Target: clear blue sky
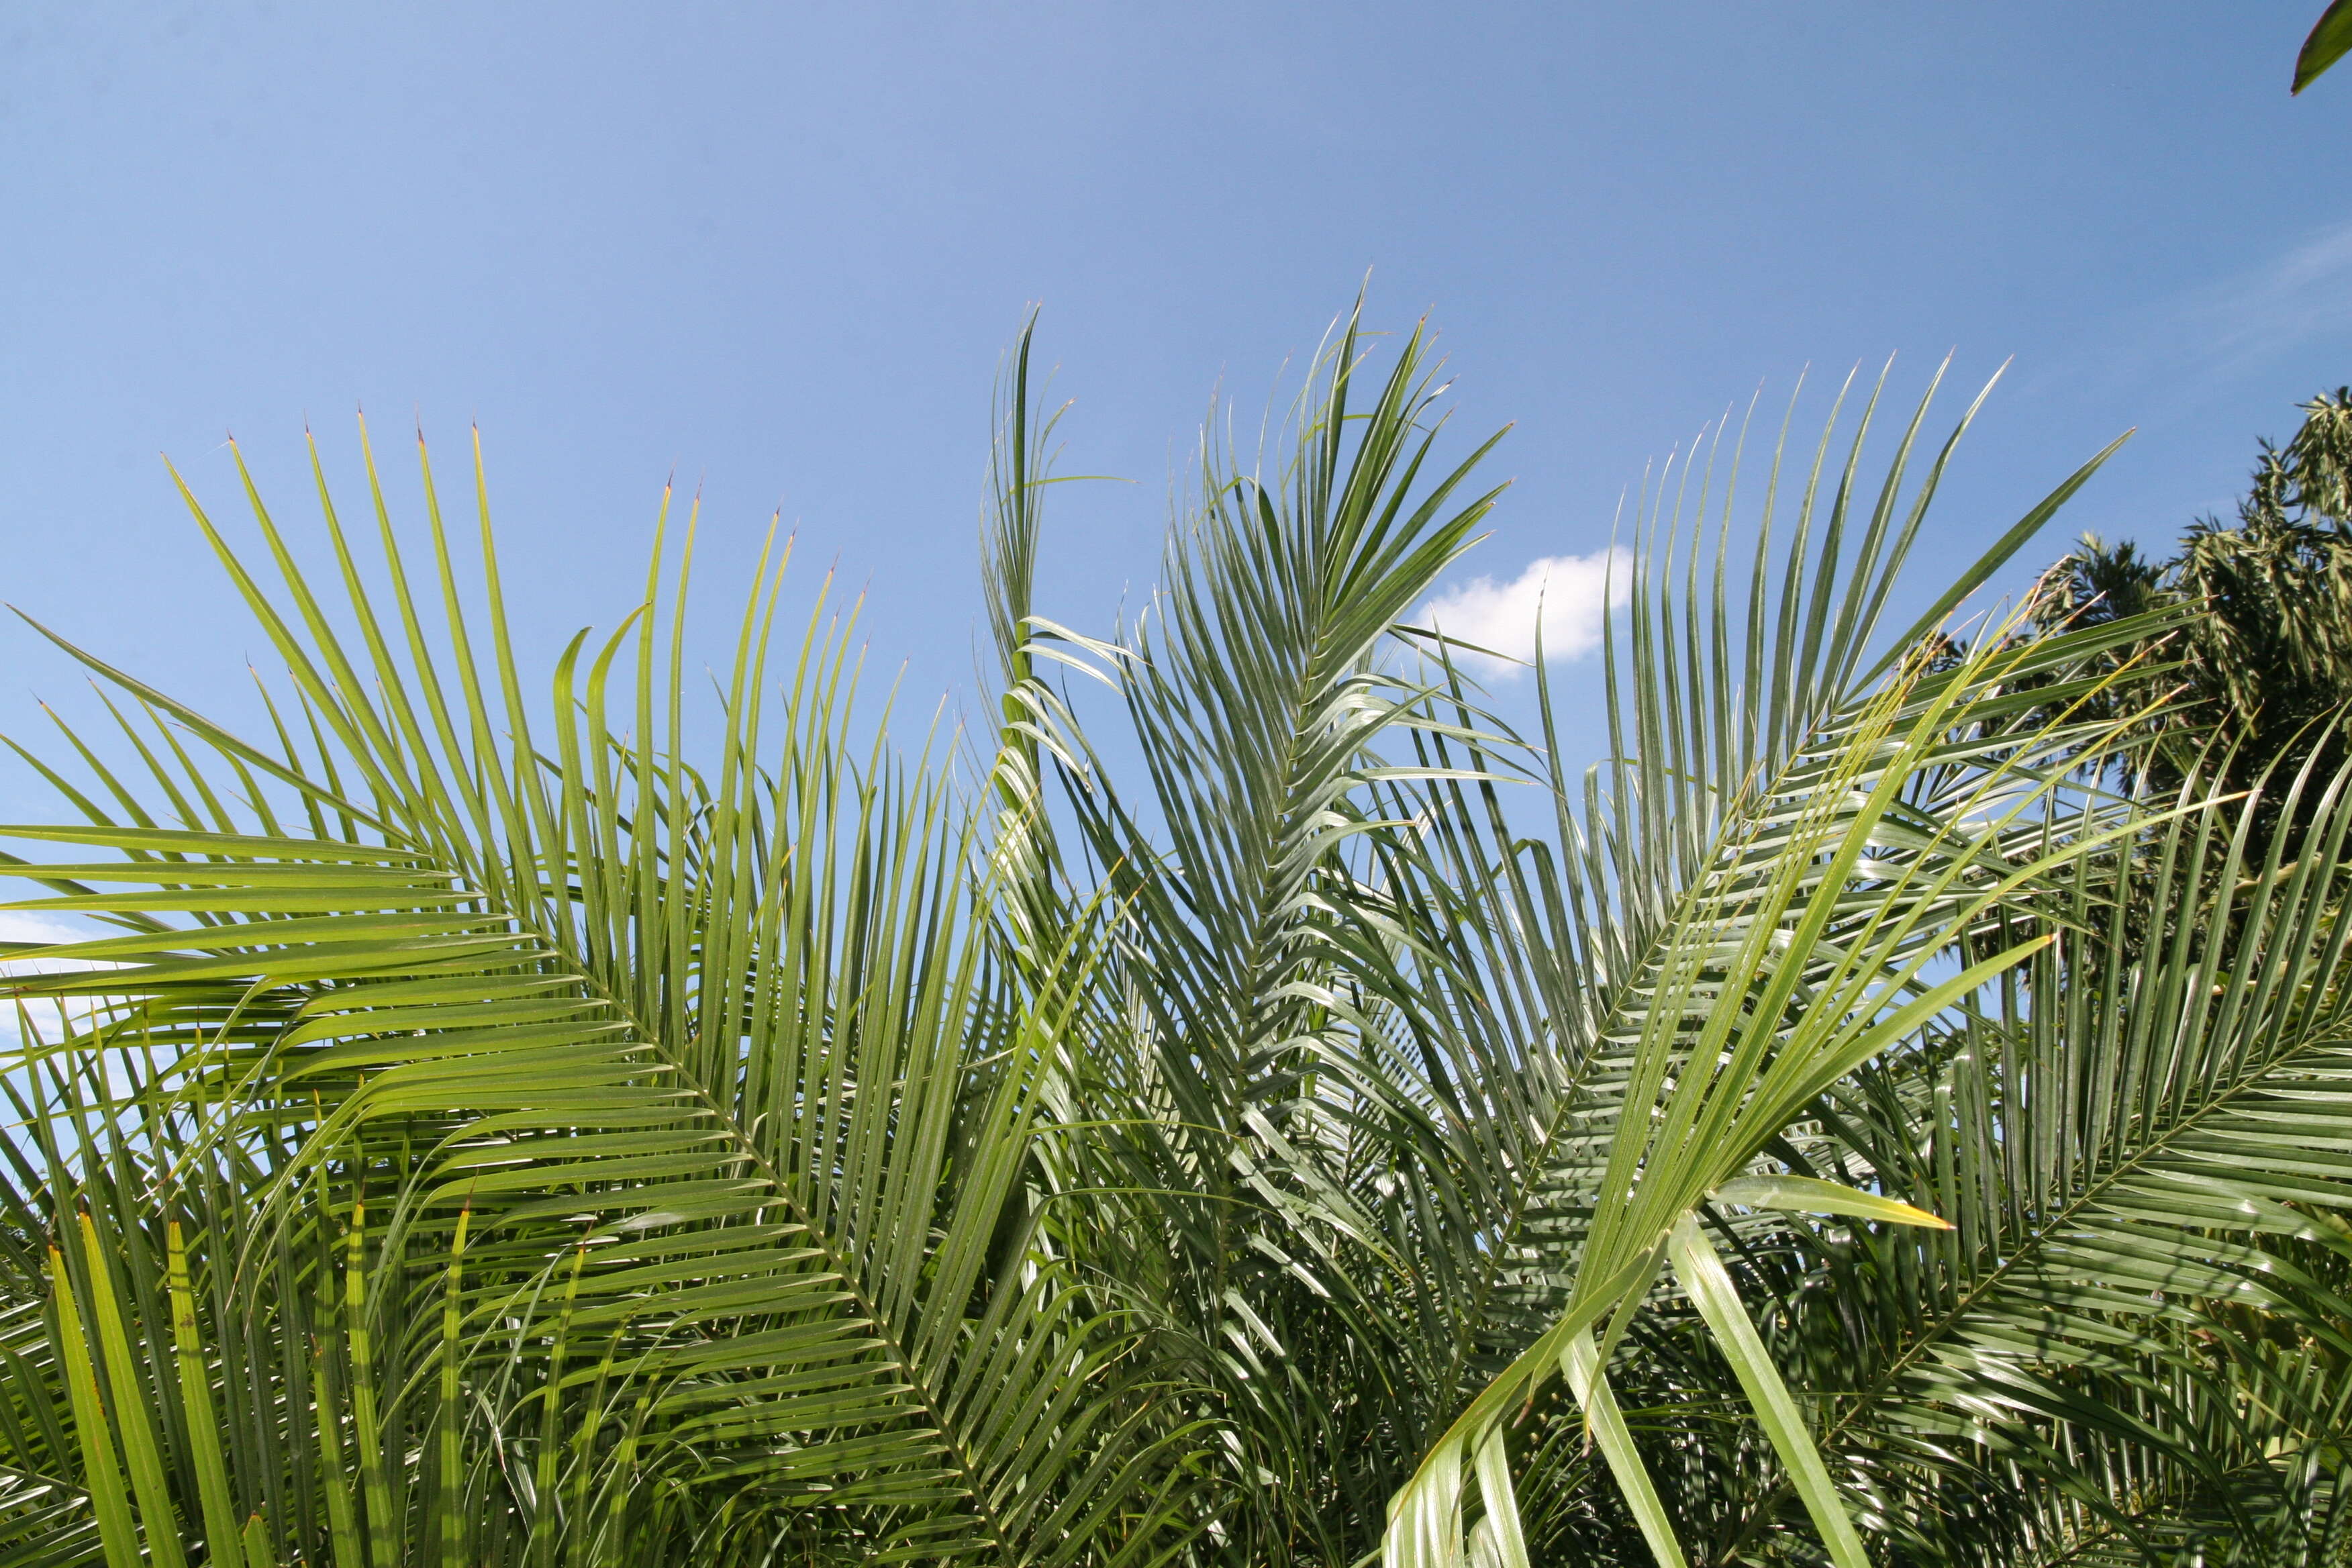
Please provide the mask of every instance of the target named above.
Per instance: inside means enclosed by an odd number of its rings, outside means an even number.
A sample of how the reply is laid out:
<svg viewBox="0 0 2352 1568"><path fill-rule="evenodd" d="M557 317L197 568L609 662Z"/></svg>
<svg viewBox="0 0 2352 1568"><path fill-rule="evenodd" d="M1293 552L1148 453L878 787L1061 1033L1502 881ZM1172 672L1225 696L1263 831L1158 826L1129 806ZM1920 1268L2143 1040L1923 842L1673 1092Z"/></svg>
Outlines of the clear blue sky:
<svg viewBox="0 0 2352 1568"><path fill-rule="evenodd" d="M811 562L870 585L869 636L919 696L969 676L988 394L999 353L1032 300L1071 414L1067 468L1141 481L1061 489L1040 607L1094 630L1151 577L1169 484L1214 384L1259 400L1371 271L1372 316L1391 327L1433 311L1470 426L1518 422L1496 469L1516 479L1477 568L1600 547L1622 486L1731 401L1895 353L1907 390L1949 349L1967 387L2017 356L1951 486L1926 575L1974 547L2126 426L2142 433L2036 554L2083 528L2163 540L2239 489L2258 434L2286 435L2295 400L2352 378L2352 66L2290 101L2287 70L2319 0L2183 4L1433 5L44 5L0 8L0 509L7 597L197 701L237 710L240 659L258 649L173 497L155 455L168 452L222 512L236 510L223 435L234 429L289 521L312 516L299 461L308 417L341 479L353 470L350 410L363 403L394 454L416 417L452 465L477 420L528 634L551 641L626 605L663 478L704 482L712 565L754 541L779 503ZM12 627L0 726L26 730L30 693L70 690L70 668Z"/></svg>

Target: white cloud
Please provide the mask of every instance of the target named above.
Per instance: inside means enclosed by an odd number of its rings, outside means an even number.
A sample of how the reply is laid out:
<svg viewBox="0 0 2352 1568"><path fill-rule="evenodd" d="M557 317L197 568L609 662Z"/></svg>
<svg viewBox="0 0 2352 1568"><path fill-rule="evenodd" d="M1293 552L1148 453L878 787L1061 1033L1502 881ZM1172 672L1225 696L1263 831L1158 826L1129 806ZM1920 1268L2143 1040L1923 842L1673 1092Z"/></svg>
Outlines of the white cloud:
<svg viewBox="0 0 2352 1568"><path fill-rule="evenodd" d="M18 1028L21 1021L27 1016L37 1037L53 1040L69 1032L68 1017L81 1017L89 1006L87 1002L33 997L0 1006L0 1047L21 1048L26 1042ZM71 943L110 933L102 928L72 918L61 919L28 911L0 910L0 942ZM74 961L19 956L0 958L0 979L114 966L89 960Z"/></svg>
<svg viewBox="0 0 2352 1568"><path fill-rule="evenodd" d="M120 932L77 919L60 919L28 911L0 910L0 942L67 943L83 942ZM102 961L52 959L20 955L0 955L0 977L72 972L116 966ZM0 1019L0 1033L6 1032L7 1019Z"/></svg>
<svg viewBox="0 0 2352 1568"><path fill-rule="evenodd" d="M2243 402L2217 402L2219 383L2266 370L2303 364L2296 380L2315 371L2332 384L2344 378L2324 367L2352 341L2352 219L2343 219L2305 232L2253 260L2187 289L2149 299L2110 318L2086 318L2079 331L2067 333L2063 353L2032 360L2018 391L2043 402L2078 410L2091 398L2118 409L2144 429L2210 422L2217 408L2228 408L2231 426L2242 416ZM2215 498L2183 497L2178 515L2207 510L2227 515L2240 493L2232 490Z"/></svg>
<svg viewBox="0 0 2352 1568"><path fill-rule="evenodd" d="M2352 325L2352 221L2317 230L2281 254L2191 298L2186 312L2203 328L2216 354L2235 368Z"/></svg>
<svg viewBox="0 0 2352 1568"><path fill-rule="evenodd" d="M1625 604L1632 568L1632 552L1619 545L1584 556L1568 555L1537 559L1516 578L1501 583L1484 575L1446 590L1423 607L1423 619L1448 636L1488 648L1507 658L1490 658L1456 650L1456 658L1474 670L1491 677L1510 677L1536 658L1538 618L1541 616L1543 653L1550 660L1575 658L1598 647L1608 611Z"/></svg>
<svg viewBox="0 0 2352 1568"><path fill-rule="evenodd" d="M67 943L85 941L107 933L84 924L26 911L0 910L0 942ZM0 959L0 975L54 972L91 967L88 963L71 963L32 958Z"/></svg>
<svg viewBox="0 0 2352 1568"><path fill-rule="evenodd" d="M0 910L0 942L58 943L87 940L97 933L82 925L33 912Z"/></svg>

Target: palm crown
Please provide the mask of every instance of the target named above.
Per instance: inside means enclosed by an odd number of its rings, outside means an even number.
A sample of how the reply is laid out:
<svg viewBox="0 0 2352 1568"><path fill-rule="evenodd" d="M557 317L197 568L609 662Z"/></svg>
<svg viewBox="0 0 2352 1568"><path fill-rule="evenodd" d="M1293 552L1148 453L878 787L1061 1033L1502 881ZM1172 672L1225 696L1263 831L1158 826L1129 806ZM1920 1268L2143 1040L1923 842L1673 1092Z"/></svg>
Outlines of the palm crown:
<svg viewBox="0 0 2352 1568"><path fill-rule="evenodd" d="M573 638L536 695L510 643L478 455L478 584L433 500L421 552L373 481L362 530L318 487L332 574L311 579L249 483L257 557L191 507L289 675L266 740L244 739L89 654L120 734L61 739L77 775L20 746L75 820L11 827L32 909L89 917L117 933L20 954L0 1282L0 1562L192 1564L890 1561L1095 1563L1813 1563L2341 1562L2352 1053L2337 967L2346 805L2318 763L2227 791L2123 763L2182 606L2066 617L2042 598L1963 646L1938 630L2105 459L2074 475L1908 622L1895 584L1966 417L1923 463L1924 399L1874 479L1835 415L1809 462L1774 444L1758 529L1734 531L1738 444L1643 504L1605 661L1610 755L1574 773L1549 727L1517 734L1415 616L1495 500L1444 447L1421 334L1375 356L1350 320L1329 342L1272 466L1207 446L1148 611L1110 640L1044 621L1031 604L1053 449L1020 340L1003 385L984 554L997 702L980 742L910 756L857 712L845 616L778 625L780 560L755 571L711 724L689 712L684 561L657 540L641 603L610 635ZM2295 835L2249 834L2263 796L2292 798Z"/></svg>

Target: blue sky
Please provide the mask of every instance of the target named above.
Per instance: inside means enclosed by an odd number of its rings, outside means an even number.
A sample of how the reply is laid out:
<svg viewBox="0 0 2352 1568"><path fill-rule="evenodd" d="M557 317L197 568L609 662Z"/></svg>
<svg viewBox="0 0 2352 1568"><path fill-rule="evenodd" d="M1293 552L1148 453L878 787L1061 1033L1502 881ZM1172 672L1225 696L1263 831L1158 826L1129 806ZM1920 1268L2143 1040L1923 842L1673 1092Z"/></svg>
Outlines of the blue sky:
<svg viewBox="0 0 2352 1568"><path fill-rule="evenodd" d="M239 504L223 439L233 429L289 523L311 519L299 439L307 419L346 484L358 405L395 455L418 419L450 468L478 420L524 635L546 646L626 608L664 477L704 487L707 573L724 581L782 506L811 587L826 562L867 591L874 656L925 700L969 677L976 613L974 538L996 359L1031 300L1070 413L1066 468L1139 482L1063 487L1049 530L1040 608L1097 631L1150 582L1170 487L1213 387L1258 403L1370 274L1370 316L1391 328L1430 312L1451 360L1464 428L1517 422L1494 468L1515 481L1471 570L1507 579L1531 559L1600 550L1622 487L1731 403L1895 355L1906 395L1949 350L1964 394L2016 356L1955 474L1918 577L1929 584L2124 427L2141 433L2035 554L2084 528L2162 541L2239 489L2258 434L2288 434L2296 401L2352 375L2352 75L2287 99L2288 68L2317 0L2227 4L1321 5L32 6L0 9L0 509L8 598L194 701L236 712L253 637L172 493L159 450L224 514ZM71 693L72 669L12 626L0 727L26 731L33 694Z"/></svg>

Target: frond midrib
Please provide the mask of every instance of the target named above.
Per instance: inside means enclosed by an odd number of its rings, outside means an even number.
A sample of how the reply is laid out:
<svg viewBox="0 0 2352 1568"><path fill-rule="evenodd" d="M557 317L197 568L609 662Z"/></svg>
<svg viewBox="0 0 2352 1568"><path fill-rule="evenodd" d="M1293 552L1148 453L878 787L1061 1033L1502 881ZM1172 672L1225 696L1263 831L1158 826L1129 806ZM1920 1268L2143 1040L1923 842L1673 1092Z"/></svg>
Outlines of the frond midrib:
<svg viewBox="0 0 2352 1568"><path fill-rule="evenodd" d="M1903 1347L1872 1385L1853 1394L1838 1396L1847 1408L1822 1428L1818 1440L1826 1450L1885 1397L1895 1384L1916 1366L1920 1357L1959 1329L1965 1317L2002 1282L2116 1185L2168 1150L2173 1140L2195 1129L2207 1116L2255 1088L2304 1052L2348 1043L2340 1023L2333 1030L2316 1028L2294 1047L2266 1060L2168 1127L2161 1138L2146 1142L2128 1158L2108 1168L2039 1226L1926 1330ZM1755 1506L1726 1551L1736 1552L1787 1492L1785 1477ZM1727 1553L1717 1561L1734 1561Z"/></svg>
<svg viewBox="0 0 2352 1568"><path fill-rule="evenodd" d="M930 1379L919 1371L893 1327L866 1288L863 1272L837 1246L830 1231L817 1224L735 1116L637 1015L634 1008L620 999L594 967L530 917L499 906L522 902L483 890L478 895L488 921L502 920L545 944L549 955L562 962L594 1005L609 1008L649 1052L659 1058L675 1081L688 1087L724 1131L735 1152L715 1164L744 1161L753 1165L777 1200L822 1249L827 1268L839 1276L857 1311L885 1347L885 1364L915 1391L919 1412L948 1449L975 1515L996 1547L1007 1548L1012 1536L987 1501L986 1488L971 1458L959 1426L949 1419L935 1399ZM438 850L419 850L420 856L439 858ZM456 879L468 875L462 869L442 873Z"/></svg>

